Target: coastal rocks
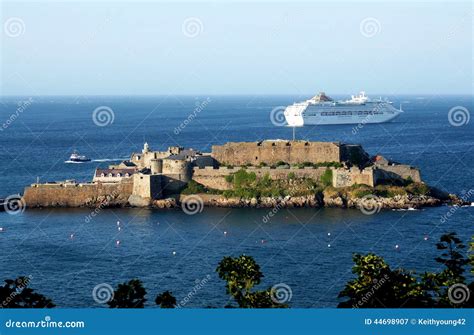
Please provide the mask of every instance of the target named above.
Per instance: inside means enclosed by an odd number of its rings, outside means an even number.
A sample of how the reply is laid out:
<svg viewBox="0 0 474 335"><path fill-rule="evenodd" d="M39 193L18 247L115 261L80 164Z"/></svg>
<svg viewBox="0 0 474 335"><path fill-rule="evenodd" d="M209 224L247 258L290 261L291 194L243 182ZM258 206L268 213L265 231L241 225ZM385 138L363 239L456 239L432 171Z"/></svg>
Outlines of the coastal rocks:
<svg viewBox="0 0 474 335"><path fill-rule="evenodd" d="M108 194L104 195L100 195L95 197L90 197L85 199L83 204L76 207L100 208L104 208L123 207L127 205L127 200L113 194Z"/></svg>
<svg viewBox="0 0 474 335"><path fill-rule="evenodd" d="M438 206L442 204L441 200L430 196L424 195L420 195L416 196L412 195L398 195L391 198L379 197L370 197L350 199L347 200L347 208L367 208L390 209L409 209L411 208L416 209L424 207L429 207Z"/></svg>
<svg viewBox="0 0 474 335"><path fill-rule="evenodd" d="M151 202L151 199L147 198L144 198L140 196L134 195L133 194L129 196L128 201L129 205L133 207L146 207L150 206Z"/></svg>
<svg viewBox="0 0 474 335"><path fill-rule="evenodd" d="M221 195L201 194L199 196L201 199L204 206L215 207L221 207L238 208L242 207L257 208L272 208L276 207L285 208L308 207L321 207L322 205L320 198L315 195L301 196L289 197L291 196L281 197L270 197L252 198L248 199L236 197L229 197L227 198Z"/></svg>
<svg viewBox="0 0 474 335"><path fill-rule="evenodd" d="M152 203L152 207L160 209L174 208L179 206L178 205L176 199L172 198L165 198L167 199L154 200Z"/></svg>
<svg viewBox="0 0 474 335"><path fill-rule="evenodd" d="M337 207L341 208L346 207L346 203L342 197L337 197L333 198L329 198L324 200L324 206L327 207Z"/></svg>

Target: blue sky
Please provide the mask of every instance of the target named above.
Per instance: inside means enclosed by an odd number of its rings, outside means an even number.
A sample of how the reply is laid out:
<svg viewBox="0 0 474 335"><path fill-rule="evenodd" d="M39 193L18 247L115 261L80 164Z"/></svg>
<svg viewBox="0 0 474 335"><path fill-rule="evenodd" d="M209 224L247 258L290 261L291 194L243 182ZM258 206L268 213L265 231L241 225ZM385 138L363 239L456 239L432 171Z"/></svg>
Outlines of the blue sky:
<svg viewBox="0 0 474 335"><path fill-rule="evenodd" d="M1 70L0 93L4 95L34 95L221 94L309 94L322 90L332 94L339 93L349 94L364 89L370 93L401 94L405 93L454 94L471 94L473 89L472 54L472 4L468 2L381 3L289 2L188 3L86 2L65 3L59 2L41 2L29 3L12 1L1 4ZM21 30L15 30L15 23Z"/></svg>

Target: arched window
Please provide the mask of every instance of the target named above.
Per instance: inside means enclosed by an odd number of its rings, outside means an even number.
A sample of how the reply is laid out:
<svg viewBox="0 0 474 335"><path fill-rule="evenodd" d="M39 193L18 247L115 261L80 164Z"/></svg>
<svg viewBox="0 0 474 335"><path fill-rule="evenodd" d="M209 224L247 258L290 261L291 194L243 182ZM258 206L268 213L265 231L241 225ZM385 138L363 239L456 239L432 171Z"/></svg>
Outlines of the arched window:
<svg viewBox="0 0 474 335"><path fill-rule="evenodd" d="M121 174L119 173L118 172L116 176L118 177L121 177Z"/></svg>
<svg viewBox="0 0 474 335"><path fill-rule="evenodd" d="M105 177L105 174L103 173L102 172L100 176L102 177Z"/></svg>
<svg viewBox="0 0 474 335"><path fill-rule="evenodd" d="M129 177L131 175L128 173L129 172L125 173L125 177Z"/></svg>
<svg viewBox="0 0 474 335"><path fill-rule="evenodd" d="M108 177L113 177L113 175L114 174L110 173L109 172Z"/></svg>

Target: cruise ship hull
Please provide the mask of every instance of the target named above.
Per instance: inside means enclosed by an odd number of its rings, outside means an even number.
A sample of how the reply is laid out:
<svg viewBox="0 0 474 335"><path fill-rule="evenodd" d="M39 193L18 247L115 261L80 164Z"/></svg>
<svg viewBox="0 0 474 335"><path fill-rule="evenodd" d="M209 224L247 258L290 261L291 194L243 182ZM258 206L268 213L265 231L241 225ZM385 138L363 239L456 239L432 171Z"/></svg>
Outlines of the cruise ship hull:
<svg viewBox="0 0 474 335"><path fill-rule="evenodd" d="M360 103L326 101L313 103L310 99L308 102L296 103L287 107L284 112L285 119L288 125L295 127L307 125L323 125L346 124L361 124L382 123L391 121L398 117L403 110L394 108L390 102L386 101L364 101Z"/></svg>

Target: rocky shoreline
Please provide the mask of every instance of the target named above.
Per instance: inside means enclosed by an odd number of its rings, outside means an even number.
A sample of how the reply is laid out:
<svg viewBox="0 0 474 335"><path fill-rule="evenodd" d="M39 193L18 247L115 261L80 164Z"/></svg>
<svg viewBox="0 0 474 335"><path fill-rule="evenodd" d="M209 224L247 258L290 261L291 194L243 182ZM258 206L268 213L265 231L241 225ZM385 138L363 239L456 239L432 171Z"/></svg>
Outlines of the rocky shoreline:
<svg viewBox="0 0 474 335"><path fill-rule="evenodd" d="M195 194L193 195L179 195L165 199L153 201L151 208L159 208L159 209L180 207L188 203L198 204L199 206L212 207L237 208L276 208L321 208L325 207L332 208L354 208L365 209L369 211L373 210L388 209L417 209L425 207L433 207L440 206L444 204L459 205L464 205L471 204L463 201L453 194L444 199L437 198L432 196L422 195L417 196L413 195L399 195L389 198L385 197L369 196L361 198L349 198L341 196L333 198L326 198L320 194L306 196L266 197L246 199L235 197L225 197L221 195L205 194Z"/></svg>
<svg viewBox="0 0 474 335"><path fill-rule="evenodd" d="M132 197L127 198L116 194L111 194L88 198L82 203L74 204L56 201L52 200L45 205L32 205L25 203L26 207L33 208L47 207L54 208L79 207L88 208L135 208L133 207L163 209L193 207L201 208L206 207L241 208L356 208L370 212L384 209L405 210L439 206L445 204L461 206L472 204L461 197L432 189L430 193L425 195L404 194L387 197L379 196L370 193L363 196L356 196L349 192L336 191L326 189L321 192L317 192L309 195L268 197L254 197L250 198L227 196L221 194L205 193L181 194L170 195L166 198L142 203L133 201Z"/></svg>

